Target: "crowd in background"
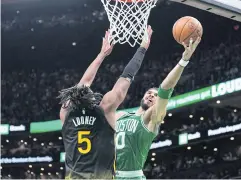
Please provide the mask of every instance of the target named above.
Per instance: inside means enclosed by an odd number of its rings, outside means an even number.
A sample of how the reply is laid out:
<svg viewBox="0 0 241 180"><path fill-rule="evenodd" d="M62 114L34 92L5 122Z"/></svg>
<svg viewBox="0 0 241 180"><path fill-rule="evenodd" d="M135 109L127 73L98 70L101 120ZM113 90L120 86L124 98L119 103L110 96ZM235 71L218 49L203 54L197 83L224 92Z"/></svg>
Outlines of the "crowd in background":
<svg viewBox="0 0 241 180"><path fill-rule="evenodd" d="M59 152L64 151L62 140L63 139L59 140L57 138L53 141L51 141L45 138L35 140L35 138L31 138L22 136L21 139L7 139L7 142L3 142L1 146L1 156L4 157L24 157L35 156L36 154L42 156L49 155L56 158L56 152Z"/></svg>
<svg viewBox="0 0 241 180"><path fill-rule="evenodd" d="M54 69L52 71L40 69L23 70L21 71L3 72L1 81L2 87L2 123L18 124L20 121L28 123L34 121L43 121L57 119L60 106L56 98L59 90L75 85L81 77L81 73L74 69L69 69L63 68L58 70ZM239 70L240 68L240 52L241 44L236 44L232 45L226 44L220 44L220 46L214 49L208 50L195 54L190 63L186 68L175 90L174 95L185 93L196 89L239 77L241 75ZM145 61L141 70L136 77L123 104L121 105L121 109L139 106L142 97L147 89L154 86L157 87L167 75L175 65L180 57L179 53L178 54L166 55L157 60ZM92 86L93 90L100 92L104 94L113 87L114 83L122 72L125 66L123 63L117 64L108 64L100 69Z"/></svg>
<svg viewBox="0 0 241 180"><path fill-rule="evenodd" d="M34 121L41 121L57 119L60 106L56 97L60 89L69 87L78 82L81 75L76 69L62 69L50 71L45 71L34 69L30 71L23 71L3 72L2 77L2 123L16 124L23 123L28 123ZM145 167L145 173L148 178L228 178L236 176L241 177L241 170L239 164L241 147L234 147L231 150L223 153L205 154L198 155L192 154L174 159L163 160L154 165L148 164ZM240 56L239 52L241 44L237 44L230 46L223 44L216 48L195 54L175 90L175 95L236 78L240 76L240 63L238 63ZM192 114L192 121L187 113L186 118L179 116L179 121L171 121L179 115L174 113L170 117L167 115L165 122L160 129L160 133L156 140L161 136L177 135L183 132L194 132L199 130L232 124L236 124L241 121L240 113L236 110L232 109L206 108L197 109ZM166 76L175 65L179 57L178 53L173 55L160 57L163 60L151 61L146 61L131 87L126 99L121 108L128 108L138 106L141 99L146 89L150 87L157 86ZM2 156L30 156L35 154L44 155L50 155L57 158L56 152L63 152L63 145L58 141L34 141L30 138L29 140L14 140L1 146L1 152ZM124 63L114 64L108 64L99 71L92 88L100 92L104 93L111 88L119 75L124 70ZM21 177L29 179L53 179L60 178L64 175L60 173L43 174L37 173L24 169ZM3 173L2 178L9 179L14 178ZM200 171L200 169L210 167L209 171ZM199 120L202 115L204 120ZM164 67L162 62L166 62ZM212 64L206 62L212 61ZM233 162L231 166L229 162ZM173 58L173 61L168 60Z"/></svg>
<svg viewBox="0 0 241 180"><path fill-rule="evenodd" d="M193 170L192 168L196 169L201 168L199 169L203 168L207 169L202 172L199 171L197 174L190 173L189 175L188 170L189 169L184 169L180 170L180 172L175 169L172 169L172 172L167 172L168 167L164 165L160 165L156 166L146 173L149 173L149 178L156 179L172 179L176 178L183 179L189 178L200 179L224 179L235 178L239 178L241 177L241 173L240 164L236 165L238 161L240 161L240 158L234 156L232 160L223 160L223 162L217 162L225 166L226 164L227 167L217 166L216 169L214 168L217 164L218 163L215 164L216 159L212 156L208 156L200 158L196 157L192 158L194 159L189 159L185 156L186 159L183 166L185 168L189 166L191 166L190 167L189 171ZM236 163L235 165L229 166L227 166L232 162ZM181 172L184 171L183 173Z"/></svg>
<svg viewBox="0 0 241 180"><path fill-rule="evenodd" d="M1 179L21 179L19 178L24 179L64 179L63 172L63 171L56 172L54 173L50 171L50 172L37 173L29 170L25 171L27 170L24 168L19 167L18 169L21 175L20 175L17 177L13 175L9 174L5 174L1 176ZM14 171L14 168L9 168L13 171Z"/></svg>
<svg viewBox="0 0 241 180"><path fill-rule="evenodd" d="M178 113L171 114L171 117L167 116L164 121L165 123L160 126L160 132L163 132L159 135L161 136L166 135L177 135L185 132L192 133L204 131L208 129L215 129L220 127L224 127L228 125L235 125L241 122L241 113L236 109L217 108L209 107L204 108L206 109L201 109L197 110L191 114L188 114L188 111L187 111L183 113L187 116L183 116L179 115L182 113ZM176 120L178 117L178 121Z"/></svg>
<svg viewBox="0 0 241 180"><path fill-rule="evenodd" d="M108 23L106 15L100 1L84 1L60 1L56 3L38 1L35 5L28 2L24 4L3 3L2 24L1 29L3 33L2 39L3 43L2 54L3 63L1 83L1 123L16 125L38 121L45 121L59 119L59 112L60 104L57 98L59 90L76 85L84 72L77 68L71 68L65 65L77 63L84 48L86 56L92 52ZM201 21L204 28L204 36L200 47L204 47L202 50L198 49L191 59L175 89L173 96L236 78L241 77L241 46L239 25L219 16L212 17L210 13L196 14L196 8L178 7L170 14L170 7L164 3L153 11L154 18L150 18L150 24L156 25L153 42L158 39L153 48L167 53L159 57L151 52L144 61L141 69L137 75L120 109L132 108L140 105L140 101L147 89L151 87L158 87L167 75L175 66L181 57L181 53L168 54L175 48L170 46L170 28L178 17L180 17L188 12ZM144 171L147 178L164 179L186 179L191 178L196 179L241 178L241 163L240 159L241 151L240 140L236 136L234 140L215 139L204 145L200 142L193 146L188 150L186 146L171 147L167 150L161 148L156 152L155 161L151 161L148 156ZM32 168L27 164L1 164L0 179L64 179L64 164L59 162L59 155L64 149L60 131L52 134L42 134L38 137L27 134L23 135L2 136L1 151L1 157L14 157L43 156L48 155L54 158L53 167L49 168L48 163L32 163ZM155 141L168 138L172 136L178 137L180 133L186 132L191 133L227 125L241 123L241 117L238 109L208 107L200 108L201 104L192 111L173 112L169 117L168 113L160 128L160 132ZM126 65L120 58L113 61L107 61L101 66L92 86L93 90L103 94L110 90ZM27 69L28 63L33 66L38 68ZM166 21L165 16L168 12L170 20ZM209 32L218 32L213 37ZM214 42L223 42L217 47ZM125 51L124 46L122 46L121 52ZM39 168L44 167L44 172ZM167 35L166 40L163 34Z"/></svg>
<svg viewBox="0 0 241 180"><path fill-rule="evenodd" d="M179 154L178 152L175 153L165 152L160 156L160 162L158 158L158 163L148 163L145 167L145 173L149 178L160 179L184 179L188 178L199 179L224 179L237 177L241 178L240 159L240 145L235 147L230 141L230 143L224 142L228 145L226 146L217 145L221 141L212 142L212 146L207 146L197 145L196 148L200 148L201 150L194 149L193 152L186 152L184 156ZM211 147L217 147L214 152Z"/></svg>

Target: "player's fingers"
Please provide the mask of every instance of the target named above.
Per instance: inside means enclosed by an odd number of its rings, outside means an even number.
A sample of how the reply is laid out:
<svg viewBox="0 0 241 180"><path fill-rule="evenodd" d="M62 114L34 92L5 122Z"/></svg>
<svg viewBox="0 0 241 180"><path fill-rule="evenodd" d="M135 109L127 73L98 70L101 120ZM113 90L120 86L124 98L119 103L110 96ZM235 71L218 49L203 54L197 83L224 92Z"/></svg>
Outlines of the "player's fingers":
<svg viewBox="0 0 241 180"><path fill-rule="evenodd" d="M149 34L150 38L152 35L153 31L154 30L150 29Z"/></svg>
<svg viewBox="0 0 241 180"><path fill-rule="evenodd" d="M150 25L150 30L153 34L153 30L151 26Z"/></svg>
<svg viewBox="0 0 241 180"><path fill-rule="evenodd" d="M113 40L110 44L111 46L111 48L113 48L115 44Z"/></svg>
<svg viewBox="0 0 241 180"><path fill-rule="evenodd" d="M150 32L153 32L153 30L151 26L150 27Z"/></svg>
<svg viewBox="0 0 241 180"><path fill-rule="evenodd" d="M107 30L105 33L105 37L107 40L109 33Z"/></svg>
<svg viewBox="0 0 241 180"><path fill-rule="evenodd" d="M142 40L143 40L149 36L149 30L147 29L144 33Z"/></svg>
<svg viewBox="0 0 241 180"><path fill-rule="evenodd" d="M152 29L150 25L148 25L147 30L151 30Z"/></svg>
<svg viewBox="0 0 241 180"><path fill-rule="evenodd" d="M105 38L103 36L102 41L102 48L104 48L106 43L105 42Z"/></svg>
<svg viewBox="0 0 241 180"><path fill-rule="evenodd" d="M149 35L151 35L153 31L150 25L148 25L147 31Z"/></svg>
<svg viewBox="0 0 241 180"><path fill-rule="evenodd" d="M193 38L190 38L189 43L189 47L192 47L193 42Z"/></svg>
<svg viewBox="0 0 241 180"><path fill-rule="evenodd" d="M193 44L193 49L195 50L198 45L200 42L201 38L199 36Z"/></svg>
<svg viewBox="0 0 241 180"><path fill-rule="evenodd" d="M194 43L196 47L200 42L201 40L201 37L198 37Z"/></svg>
<svg viewBox="0 0 241 180"><path fill-rule="evenodd" d="M182 42L183 47L184 45L185 51L187 49L187 45L184 43L186 42Z"/></svg>
<svg viewBox="0 0 241 180"><path fill-rule="evenodd" d="M150 31L149 24L146 30L146 31L148 35Z"/></svg>

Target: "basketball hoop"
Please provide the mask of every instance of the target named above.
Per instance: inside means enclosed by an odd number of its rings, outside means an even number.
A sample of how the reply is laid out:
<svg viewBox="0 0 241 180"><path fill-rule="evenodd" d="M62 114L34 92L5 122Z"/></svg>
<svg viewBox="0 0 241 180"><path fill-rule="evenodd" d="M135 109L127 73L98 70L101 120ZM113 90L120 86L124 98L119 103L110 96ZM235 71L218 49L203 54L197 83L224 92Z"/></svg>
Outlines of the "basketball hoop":
<svg viewBox="0 0 241 180"><path fill-rule="evenodd" d="M156 3L159 0L100 0L103 4L109 20L110 22L110 28L109 26L111 36L109 38L109 42L118 43L122 44L127 43L133 48L136 44L140 44L146 32L148 19L152 8L155 7ZM145 38L148 38L148 36L145 36ZM147 41L149 39L144 39Z"/></svg>
<svg viewBox="0 0 241 180"><path fill-rule="evenodd" d="M143 2L145 0L117 0L117 1L130 3L133 2Z"/></svg>

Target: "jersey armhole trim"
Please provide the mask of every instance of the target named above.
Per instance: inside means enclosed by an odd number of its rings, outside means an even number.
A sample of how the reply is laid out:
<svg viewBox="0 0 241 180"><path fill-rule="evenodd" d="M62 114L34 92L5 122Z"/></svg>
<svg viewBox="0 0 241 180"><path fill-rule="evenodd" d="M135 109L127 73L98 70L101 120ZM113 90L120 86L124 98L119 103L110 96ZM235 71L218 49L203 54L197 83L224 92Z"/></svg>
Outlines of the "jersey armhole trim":
<svg viewBox="0 0 241 180"><path fill-rule="evenodd" d="M143 115L145 114L141 115L141 123L143 127L147 132L152 134L156 136L157 134L149 130L146 126L144 122L143 116L145 116Z"/></svg>
<svg viewBox="0 0 241 180"><path fill-rule="evenodd" d="M116 120L117 121L122 118L124 118L124 117L129 115L131 113L127 112L125 113Z"/></svg>

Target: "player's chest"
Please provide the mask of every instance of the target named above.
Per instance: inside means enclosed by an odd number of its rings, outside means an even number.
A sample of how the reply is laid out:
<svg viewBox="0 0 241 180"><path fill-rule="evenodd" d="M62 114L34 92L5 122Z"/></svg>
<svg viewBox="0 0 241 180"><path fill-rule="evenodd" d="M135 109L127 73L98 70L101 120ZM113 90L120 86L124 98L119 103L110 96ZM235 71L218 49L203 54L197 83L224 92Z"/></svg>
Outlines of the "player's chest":
<svg viewBox="0 0 241 180"><path fill-rule="evenodd" d="M127 118L117 121L116 126L116 133L120 132L124 132L135 133L137 131L140 124L140 120L133 118Z"/></svg>

